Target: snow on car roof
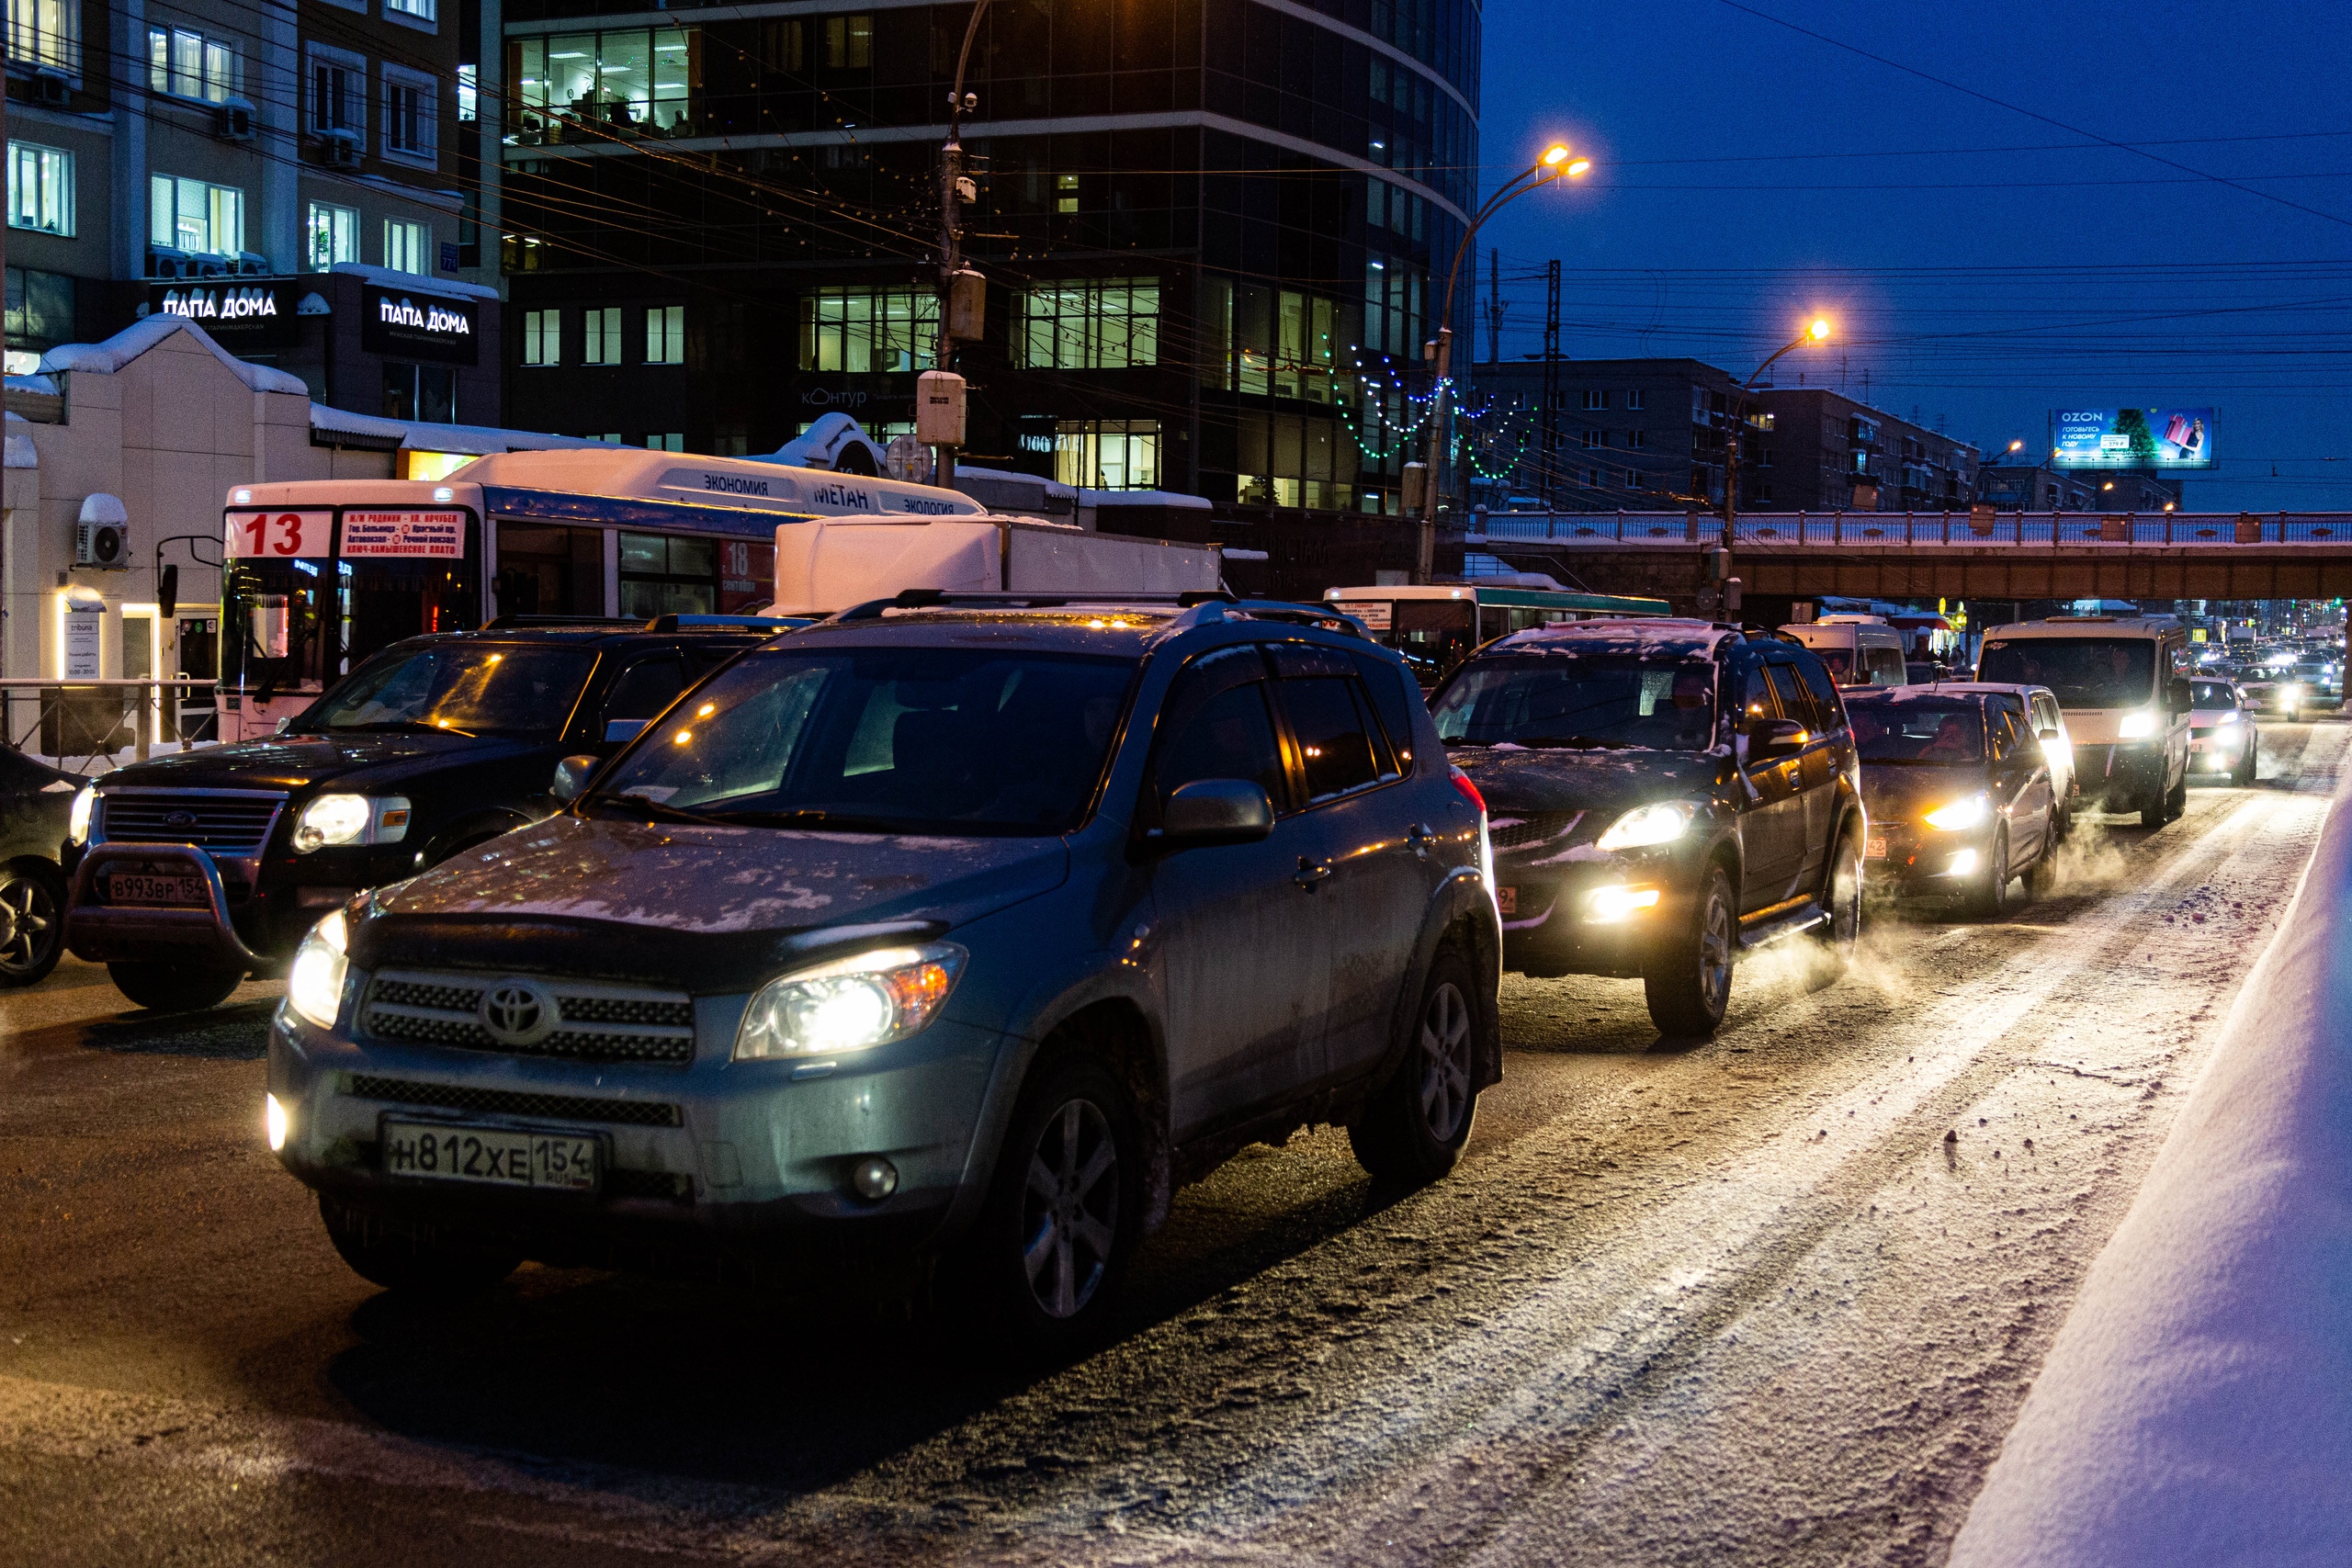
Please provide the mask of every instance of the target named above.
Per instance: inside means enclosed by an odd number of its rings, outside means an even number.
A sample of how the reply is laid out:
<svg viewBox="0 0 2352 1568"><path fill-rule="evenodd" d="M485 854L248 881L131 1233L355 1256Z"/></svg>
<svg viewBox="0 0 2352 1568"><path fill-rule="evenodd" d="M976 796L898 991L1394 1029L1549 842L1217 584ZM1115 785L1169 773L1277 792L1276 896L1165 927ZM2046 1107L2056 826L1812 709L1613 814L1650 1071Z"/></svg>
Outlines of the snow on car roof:
<svg viewBox="0 0 2352 1568"><path fill-rule="evenodd" d="M1692 618L1643 617L1617 619L1597 619L1530 628L1501 638L1493 648L1515 651L1538 651L1572 643L1574 651L1643 657L1710 655L1723 638L1735 635L1731 627Z"/></svg>

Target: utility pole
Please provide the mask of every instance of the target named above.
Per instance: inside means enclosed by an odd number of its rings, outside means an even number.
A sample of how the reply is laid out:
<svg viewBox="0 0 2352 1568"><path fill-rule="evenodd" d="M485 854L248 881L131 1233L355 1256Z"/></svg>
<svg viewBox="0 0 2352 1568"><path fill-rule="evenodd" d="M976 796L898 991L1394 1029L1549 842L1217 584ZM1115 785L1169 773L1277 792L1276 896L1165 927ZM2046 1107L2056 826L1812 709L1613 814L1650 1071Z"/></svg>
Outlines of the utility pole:
<svg viewBox="0 0 2352 1568"><path fill-rule="evenodd" d="M940 164L940 214L939 333L935 370L947 379L934 385L954 389L954 418L947 423L955 440L938 442L933 484L953 489L956 448L964 441L962 386L953 375L953 356L957 340L975 341L981 335L985 297L985 279L963 267L960 246L962 205L977 198L976 186L965 173L960 131L962 115L977 107L977 96L965 90L968 60L989 0L977 0L966 31L948 102L950 116ZM931 400L927 388L918 400L919 423Z"/></svg>
<svg viewBox="0 0 2352 1568"><path fill-rule="evenodd" d="M1548 513L1555 503L1559 423L1560 337L1559 318L1561 278L1561 262L1555 258L1546 263L1546 307L1544 345L1544 367L1541 448L1543 494Z"/></svg>

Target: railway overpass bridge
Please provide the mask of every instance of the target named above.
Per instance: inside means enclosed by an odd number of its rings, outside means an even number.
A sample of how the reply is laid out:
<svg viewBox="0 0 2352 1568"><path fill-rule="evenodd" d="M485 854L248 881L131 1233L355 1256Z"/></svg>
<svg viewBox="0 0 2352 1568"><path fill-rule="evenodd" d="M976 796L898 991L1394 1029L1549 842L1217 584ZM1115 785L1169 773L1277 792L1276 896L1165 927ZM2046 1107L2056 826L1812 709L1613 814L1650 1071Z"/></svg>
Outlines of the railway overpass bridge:
<svg viewBox="0 0 2352 1568"><path fill-rule="evenodd" d="M1990 602L2094 598L2241 600L2352 596L2352 513L2098 514L1943 512L1749 513L1738 516L1731 547L1749 620L1784 621L1790 602L1828 596ZM1676 512L1486 513L1464 542L1525 570L1546 570L1598 592L1654 594L1690 611L1705 576L1704 551L1724 543L1722 520L1707 513Z"/></svg>

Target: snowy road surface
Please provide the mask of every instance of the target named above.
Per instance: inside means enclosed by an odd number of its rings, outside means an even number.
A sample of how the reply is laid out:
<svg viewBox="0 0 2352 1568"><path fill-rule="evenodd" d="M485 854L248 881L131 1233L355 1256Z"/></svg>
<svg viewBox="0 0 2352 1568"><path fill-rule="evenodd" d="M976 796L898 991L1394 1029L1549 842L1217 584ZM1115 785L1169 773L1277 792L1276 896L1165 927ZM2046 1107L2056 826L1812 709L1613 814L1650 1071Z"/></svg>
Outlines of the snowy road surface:
<svg viewBox="0 0 2352 1568"><path fill-rule="evenodd" d="M12 1562L501 1562L597 1564L675 1557L846 1562L1939 1562L2092 1257L2113 1228L2310 852L2352 726L2266 726L2261 784L2194 791L2186 818L2157 832L2086 818L2058 894L2003 924L1879 919L1853 976L1817 993L1763 961L1742 970L1724 1033L1696 1049L1661 1047L1630 982L1506 981L1507 1080L1485 1100L1472 1155L1450 1182L1383 1206L1332 1132L1251 1152L1180 1199L1170 1225L1144 1250L1115 1344L1063 1370L1022 1369L969 1333L736 1291L528 1269L488 1304L445 1316L400 1311L345 1270L257 1136L263 1000L187 1024L121 1016L101 973L72 964L40 991L0 999L0 1559Z"/></svg>

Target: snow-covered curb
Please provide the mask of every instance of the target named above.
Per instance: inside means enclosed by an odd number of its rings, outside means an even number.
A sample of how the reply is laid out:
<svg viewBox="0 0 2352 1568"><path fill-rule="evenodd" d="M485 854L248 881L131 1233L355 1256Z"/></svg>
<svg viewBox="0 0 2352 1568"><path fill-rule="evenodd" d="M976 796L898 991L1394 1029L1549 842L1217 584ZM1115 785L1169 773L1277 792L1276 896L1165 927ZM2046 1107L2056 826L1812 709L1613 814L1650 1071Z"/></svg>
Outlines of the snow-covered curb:
<svg viewBox="0 0 2352 1568"><path fill-rule="evenodd" d="M2132 1208L2094 1266L1952 1550L1953 1568L2339 1563L2352 1561L2352 818L2348 773L2296 897L2232 1010L2220 1047L2193 1089Z"/></svg>

